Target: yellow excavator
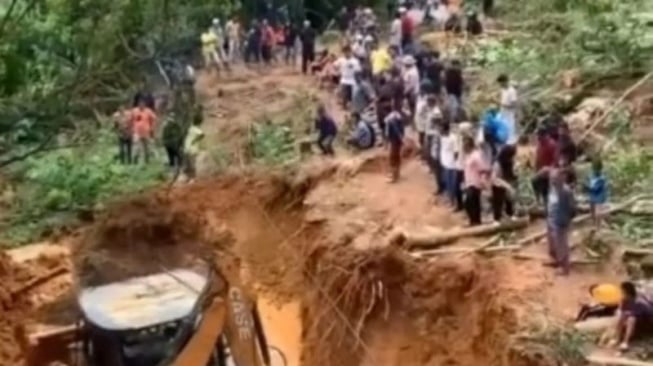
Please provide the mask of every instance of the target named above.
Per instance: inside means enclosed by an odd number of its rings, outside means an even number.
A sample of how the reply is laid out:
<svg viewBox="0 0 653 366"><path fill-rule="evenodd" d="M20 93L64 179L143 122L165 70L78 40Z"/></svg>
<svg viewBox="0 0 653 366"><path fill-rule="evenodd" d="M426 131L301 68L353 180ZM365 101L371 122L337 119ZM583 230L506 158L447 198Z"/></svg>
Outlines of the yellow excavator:
<svg viewBox="0 0 653 366"><path fill-rule="evenodd" d="M231 284L215 269L180 268L95 287L84 288L78 293L77 301L81 314L81 322L63 330L24 337L29 366L42 366L57 361L74 366L284 366L286 362L281 351L269 347L265 335L255 300L236 284Z"/></svg>

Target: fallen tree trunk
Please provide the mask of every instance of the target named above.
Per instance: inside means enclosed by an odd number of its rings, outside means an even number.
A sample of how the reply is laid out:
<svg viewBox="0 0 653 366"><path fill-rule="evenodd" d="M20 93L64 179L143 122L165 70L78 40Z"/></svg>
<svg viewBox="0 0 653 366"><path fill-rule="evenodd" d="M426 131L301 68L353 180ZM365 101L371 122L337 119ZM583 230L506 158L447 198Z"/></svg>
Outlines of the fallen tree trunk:
<svg viewBox="0 0 653 366"><path fill-rule="evenodd" d="M606 211L601 214L607 215L624 210L645 196L643 195L639 195L634 197L633 197L622 203L615 205ZM547 231L545 227L545 229L541 230L534 234L528 236L518 241L516 245L523 246L527 245L533 242L539 241L547 235ZM573 226L585 222L591 218L591 214L584 214L573 219L571 226L573 230Z"/></svg>
<svg viewBox="0 0 653 366"><path fill-rule="evenodd" d="M476 247L466 247L444 248L427 250L423 250L410 252L410 255L415 258L420 258L433 257L441 255L457 254L461 254L463 256L475 252L485 254L489 254L505 252L515 251L520 249L520 247L513 245L508 245L506 246L497 246L484 248Z"/></svg>
<svg viewBox="0 0 653 366"><path fill-rule="evenodd" d="M586 359L590 364L612 366L653 366L653 363L649 362L630 359L622 357L615 356L599 355L587 355Z"/></svg>
<svg viewBox="0 0 653 366"><path fill-rule="evenodd" d="M496 234L507 231L511 231L525 228L530 221L526 218L522 218L503 222L458 229L439 233L426 234L422 234L402 232L395 234L391 240L392 242L408 248L437 248L456 241L461 238L484 236Z"/></svg>

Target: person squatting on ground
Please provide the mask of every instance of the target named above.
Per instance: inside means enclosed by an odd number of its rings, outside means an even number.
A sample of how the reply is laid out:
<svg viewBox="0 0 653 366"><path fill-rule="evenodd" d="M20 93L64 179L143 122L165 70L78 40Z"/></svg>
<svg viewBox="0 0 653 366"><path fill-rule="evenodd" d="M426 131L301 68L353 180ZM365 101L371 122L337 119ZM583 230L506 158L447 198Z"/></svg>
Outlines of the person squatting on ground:
<svg viewBox="0 0 653 366"><path fill-rule="evenodd" d="M352 115L352 119L355 125L351 136L347 141L348 144L358 150L366 150L371 148L375 146L376 142L376 135L374 129L368 122L363 119L359 113L354 112Z"/></svg>
<svg viewBox="0 0 653 366"><path fill-rule="evenodd" d="M307 20L303 23L303 28L300 34L301 47L302 55L302 73L307 74L309 65L314 62L315 58L315 43L317 35L315 30L311 27L311 23Z"/></svg>
<svg viewBox="0 0 653 366"><path fill-rule="evenodd" d="M333 144L337 134L337 126L332 117L328 114L324 105L319 105L317 109L317 115L315 123L315 128L318 134L317 139L317 144L323 154L326 155L333 156L335 153L333 149Z"/></svg>
<svg viewBox="0 0 653 366"><path fill-rule="evenodd" d="M572 220L575 214L576 206L575 199L573 191L565 183L565 175L561 169L552 169L549 174L550 185L547 203L547 235L549 247L549 253L553 261L553 265L558 268L559 274L568 275L570 268L570 262L569 233Z"/></svg>
<svg viewBox="0 0 653 366"><path fill-rule="evenodd" d="M405 133L404 128L404 117L401 111L401 104L395 103L391 112L385 119L386 133L385 133L389 148L390 183L393 183L398 181L400 177L401 161L401 155L404 137Z"/></svg>
<svg viewBox="0 0 653 366"><path fill-rule="evenodd" d="M630 341L653 334L653 301L642 294L638 293L636 286L631 282L622 282L621 287L623 298L618 311L618 321L614 330L616 337L611 343L612 346L618 346L621 351L625 351L629 349Z"/></svg>

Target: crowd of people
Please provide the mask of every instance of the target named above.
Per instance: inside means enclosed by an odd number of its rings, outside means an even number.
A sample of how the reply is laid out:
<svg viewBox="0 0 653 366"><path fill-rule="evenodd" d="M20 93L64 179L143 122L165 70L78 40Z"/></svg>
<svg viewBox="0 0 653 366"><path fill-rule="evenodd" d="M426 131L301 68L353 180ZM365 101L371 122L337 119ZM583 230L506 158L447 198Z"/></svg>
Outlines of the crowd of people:
<svg viewBox="0 0 653 366"><path fill-rule="evenodd" d="M486 207L495 223L517 216L518 176L515 165L520 140L519 119L520 94L507 74L497 77L497 99L480 117L467 114L466 95L471 85L466 84L462 61L454 59L442 59L439 52L428 44L416 41L416 21L411 15L410 2L405 7L399 7L390 26L387 43L379 39L371 9L362 9L343 22L342 32L346 40L339 53L322 52L309 69L318 78L320 85L332 88L339 96L343 108L349 112L350 123L341 124L353 130L344 141L356 150L370 149L378 144L385 146L389 151L390 182L398 182L401 174L402 147L407 138L407 131L414 131L421 158L433 174L436 200L450 205L454 212L465 212L470 226L481 225ZM536 170L531 179L531 186L546 213L551 256L560 273L566 275L569 271L569 229L576 210L576 191L581 190L588 195L597 227L600 222L600 212L607 199L607 182L600 159L594 159L591 175L582 186L578 186L574 165L579 156L578 149L564 120L558 116L552 115L541 122L537 132L535 166ZM332 156L339 126L321 104L316 120L317 144L324 154ZM474 14L470 14L474 22L479 21Z"/></svg>
<svg viewBox="0 0 653 366"><path fill-rule="evenodd" d="M156 156L156 146L162 146L166 152L168 165L178 174L182 172L190 181L196 177L196 164L204 134L201 128L202 116L201 108L197 107L186 117L174 109L173 104L158 103L150 93L140 92L135 95L131 107L123 107L116 111L112 117L113 128L116 134L118 147L117 157L120 163L125 165L140 164L149 164L153 156ZM161 126L157 112L157 108L165 117ZM191 120L187 124L185 119Z"/></svg>

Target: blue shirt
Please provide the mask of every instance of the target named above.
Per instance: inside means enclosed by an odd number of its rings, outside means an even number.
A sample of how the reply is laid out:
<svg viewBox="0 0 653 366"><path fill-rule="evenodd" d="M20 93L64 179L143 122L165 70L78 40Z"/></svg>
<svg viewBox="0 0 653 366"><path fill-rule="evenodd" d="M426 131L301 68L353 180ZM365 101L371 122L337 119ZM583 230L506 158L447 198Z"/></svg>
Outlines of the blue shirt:
<svg viewBox="0 0 653 366"><path fill-rule="evenodd" d="M500 116L498 112L494 111L487 111L483 118L483 130L485 135L491 138L493 143L505 144L507 141L510 133L509 128L505 122Z"/></svg>
<svg viewBox="0 0 653 366"><path fill-rule="evenodd" d="M598 204L602 204L607 201L608 191L608 186L606 177L602 174L597 174L593 172L589 178L589 183L587 187L589 198L591 203Z"/></svg>
<svg viewBox="0 0 653 366"><path fill-rule="evenodd" d="M318 131L319 137L331 136L335 136L337 133L337 128L336 124L333 119L329 116L324 116L316 118L315 126Z"/></svg>

